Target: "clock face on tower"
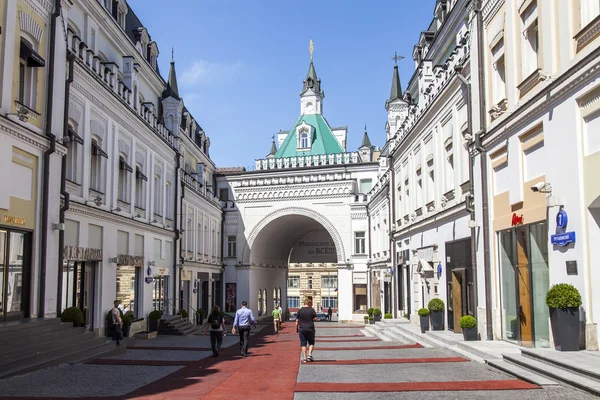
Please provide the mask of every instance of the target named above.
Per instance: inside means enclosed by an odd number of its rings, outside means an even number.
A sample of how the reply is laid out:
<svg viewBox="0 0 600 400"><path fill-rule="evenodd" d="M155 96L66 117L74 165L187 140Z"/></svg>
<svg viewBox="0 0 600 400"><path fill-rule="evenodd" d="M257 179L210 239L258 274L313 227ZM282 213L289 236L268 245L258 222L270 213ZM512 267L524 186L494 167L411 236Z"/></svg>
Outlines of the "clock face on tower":
<svg viewBox="0 0 600 400"><path fill-rule="evenodd" d="M311 102L307 102L305 105L305 111L308 112L312 112L314 109L314 104Z"/></svg>

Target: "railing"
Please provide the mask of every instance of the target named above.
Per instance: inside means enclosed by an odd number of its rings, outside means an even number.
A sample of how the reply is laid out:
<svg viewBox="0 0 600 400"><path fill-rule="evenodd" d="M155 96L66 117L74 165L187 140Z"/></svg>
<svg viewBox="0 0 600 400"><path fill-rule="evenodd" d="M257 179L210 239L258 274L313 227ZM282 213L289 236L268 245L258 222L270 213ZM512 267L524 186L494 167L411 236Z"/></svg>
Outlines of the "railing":
<svg viewBox="0 0 600 400"><path fill-rule="evenodd" d="M360 162L359 152L346 152L346 153L315 155L298 156L283 158L259 159L255 161L255 170L263 170L282 169L317 166L334 165L355 164Z"/></svg>

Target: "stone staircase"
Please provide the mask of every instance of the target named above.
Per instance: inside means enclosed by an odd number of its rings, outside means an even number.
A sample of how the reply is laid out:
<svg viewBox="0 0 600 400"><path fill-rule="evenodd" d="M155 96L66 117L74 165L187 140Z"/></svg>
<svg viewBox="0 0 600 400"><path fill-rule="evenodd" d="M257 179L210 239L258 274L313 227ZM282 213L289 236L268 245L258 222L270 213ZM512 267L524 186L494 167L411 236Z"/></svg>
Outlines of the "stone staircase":
<svg viewBox="0 0 600 400"><path fill-rule="evenodd" d="M179 315L172 315L168 316L163 316L160 321L158 332L159 335L167 335L186 336L194 334L198 330L198 326L191 323L188 319L184 319Z"/></svg>
<svg viewBox="0 0 600 400"><path fill-rule="evenodd" d="M37 320L33 319L11 324L7 323L0 327L0 378L5 378L64 363L79 363L94 358L117 354L125 352L125 346L117 347L115 342L105 337L100 337L84 328L74 328L72 323L61 323L59 318Z"/></svg>

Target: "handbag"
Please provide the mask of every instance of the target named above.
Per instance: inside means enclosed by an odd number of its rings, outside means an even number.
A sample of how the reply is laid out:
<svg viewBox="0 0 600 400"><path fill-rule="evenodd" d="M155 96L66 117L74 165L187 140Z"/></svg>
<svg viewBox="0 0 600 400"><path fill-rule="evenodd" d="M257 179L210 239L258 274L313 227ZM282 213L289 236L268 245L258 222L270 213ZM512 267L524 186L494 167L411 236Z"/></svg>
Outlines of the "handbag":
<svg viewBox="0 0 600 400"><path fill-rule="evenodd" d="M211 324L210 326L211 330L219 330L221 324L220 319L220 317L210 316L212 317Z"/></svg>

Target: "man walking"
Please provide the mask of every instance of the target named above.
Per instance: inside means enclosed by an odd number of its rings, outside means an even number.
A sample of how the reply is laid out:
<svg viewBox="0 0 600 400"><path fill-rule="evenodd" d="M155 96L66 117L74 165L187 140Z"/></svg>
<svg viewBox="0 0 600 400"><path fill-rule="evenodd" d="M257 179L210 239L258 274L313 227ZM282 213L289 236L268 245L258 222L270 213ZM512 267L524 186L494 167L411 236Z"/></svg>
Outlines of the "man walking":
<svg viewBox="0 0 600 400"><path fill-rule="evenodd" d="M234 320L233 324L232 333L235 334L236 332L236 327L239 332L240 340L240 349L242 357L247 357L248 348L250 332L250 324L256 326L256 321L251 310L247 308L248 303L244 300L241 304L241 308L237 310Z"/></svg>
<svg viewBox="0 0 600 400"><path fill-rule="evenodd" d="M113 310L112 308L111 312L113 327L113 340L116 340L117 347L120 345L120 341L122 338L122 320L120 315L119 304L120 304L119 300L115 300Z"/></svg>
<svg viewBox="0 0 600 400"><path fill-rule="evenodd" d="M213 353L213 357L218 357L219 353L226 330L225 325L224 319L220 313L220 308L218 305L214 305L212 312L207 319L207 325L204 332L206 336L208 327L210 326L210 334L211 346Z"/></svg>
<svg viewBox="0 0 600 400"><path fill-rule="evenodd" d="M282 329L282 322L283 312L282 308L280 304L278 304L277 307L279 311L279 329Z"/></svg>
<svg viewBox="0 0 600 400"><path fill-rule="evenodd" d="M302 359L302 363L307 363L307 361L314 361L312 354L315 342L315 330L314 321L317 320L317 315L313 308L309 306L310 302L306 299L303 306L297 313L296 326L296 331L299 335L301 345ZM308 347L308 356L307 353L307 345Z"/></svg>
<svg viewBox="0 0 600 400"><path fill-rule="evenodd" d="M332 310L331 306L329 306L328 311L328 317L330 323L332 320Z"/></svg>
<svg viewBox="0 0 600 400"><path fill-rule="evenodd" d="M279 329L280 323L280 313L279 308L275 308L272 313L274 325L274 333L276 333L277 334Z"/></svg>

